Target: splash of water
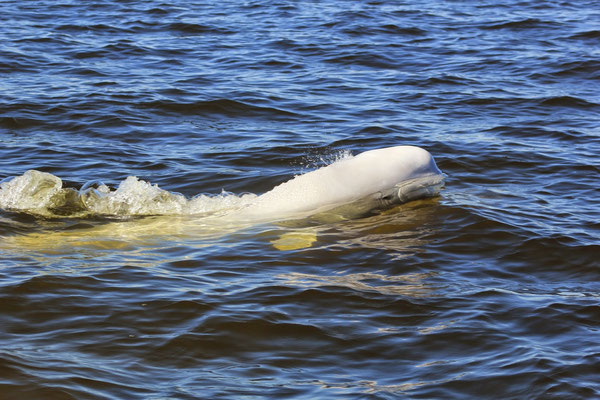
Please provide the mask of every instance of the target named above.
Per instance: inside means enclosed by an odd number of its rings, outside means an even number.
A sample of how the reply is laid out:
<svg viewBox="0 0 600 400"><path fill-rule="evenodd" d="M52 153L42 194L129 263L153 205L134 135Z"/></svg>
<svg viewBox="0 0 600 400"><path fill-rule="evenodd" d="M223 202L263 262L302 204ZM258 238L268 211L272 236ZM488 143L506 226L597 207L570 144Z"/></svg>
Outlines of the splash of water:
<svg viewBox="0 0 600 400"><path fill-rule="evenodd" d="M240 208L252 202L257 196L253 194L244 194L239 196L226 192L212 196L202 194L189 199L180 194L170 192L150 183L131 176L121 182L116 190L112 190L102 182L94 181L88 182L78 190L71 188L64 188L60 178L51 174L34 170L30 170L19 176L5 179L0 185L0 208L15 211L21 211L48 217L81 217L91 215L128 216L161 215L193 215L217 213Z"/></svg>

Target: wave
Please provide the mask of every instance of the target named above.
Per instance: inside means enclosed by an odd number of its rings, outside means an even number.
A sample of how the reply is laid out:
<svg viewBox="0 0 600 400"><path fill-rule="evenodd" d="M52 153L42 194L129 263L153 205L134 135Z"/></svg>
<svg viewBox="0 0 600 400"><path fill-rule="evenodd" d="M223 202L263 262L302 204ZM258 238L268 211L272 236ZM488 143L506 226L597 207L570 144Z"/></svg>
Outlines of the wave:
<svg viewBox="0 0 600 400"><path fill-rule="evenodd" d="M582 31L574 34L568 37L570 39L592 39L596 40L600 38L600 30L596 29L591 29L593 30Z"/></svg>
<svg viewBox="0 0 600 400"><path fill-rule="evenodd" d="M579 108L598 108L599 104L592 102L586 100L581 98L570 96L564 95L566 96L557 96L545 98L540 100L539 104L543 106L554 106L558 107Z"/></svg>
<svg viewBox="0 0 600 400"><path fill-rule="evenodd" d="M219 34L224 35L237 33L236 31L227 28L215 26L193 23L178 22L174 22L166 25L167 30L177 32L184 34L200 35L201 34Z"/></svg>
<svg viewBox="0 0 600 400"><path fill-rule="evenodd" d="M479 28L487 30L498 30L503 29L516 30L539 29L546 29L550 26L560 26L560 24L556 22L548 20L543 20L536 18L527 18L519 20L504 22L504 21L483 25Z"/></svg>
<svg viewBox="0 0 600 400"><path fill-rule="evenodd" d="M216 100L196 101L187 103L177 102L166 100L158 100L145 103L140 103L140 106L167 112L173 112L178 114L189 115L213 114L252 117L292 117L298 115L292 112L276 108L253 105L238 101L227 99L214 99Z"/></svg>

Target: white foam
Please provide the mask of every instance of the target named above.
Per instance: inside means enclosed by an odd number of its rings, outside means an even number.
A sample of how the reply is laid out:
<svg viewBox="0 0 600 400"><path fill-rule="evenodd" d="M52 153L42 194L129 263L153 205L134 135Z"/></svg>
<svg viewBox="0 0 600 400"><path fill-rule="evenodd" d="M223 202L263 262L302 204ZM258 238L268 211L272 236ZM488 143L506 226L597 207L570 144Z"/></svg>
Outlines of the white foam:
<svg viewBox="0 0 600 400"><path fill-rule="evenodd" d="M61 191L62 185L61 179L51 174L33 170L28 170L23 175L15 177L11 179L5 179L0 185L0 208L7 209L30 211L43 210L52 206L52 199Z"/></svg>
<svg viewBox="0 0 600 400"><path fill-rule="evenodd" d="M116 190L110 190L105 184L85 185L78 193L72 189L62 188L62 180L52 174L31 170L24 174L4 181L0 185L0 208L15 211L23 211L46 216L65 216L64 213L57 214L57 209L72 208L74 216L91 215L132 216L155 215L187 215L213 213L239 208L252 202L258 196L251 194L246 194L239 196L226 192L213 196L203 194L190 199L181 194L170 192L131 175L121 182Z"/></svg>
<svg viewBox="0 0 600 400"><path fill-rule="evenodd" d="M122 215L126 216L145 215L151 215L182 214L186 206L187 201L183 195L171 193L147 182L139 179L133 176L130 176L122 181L116 191L98 194L87 199L85 204L90 211L97 214Z"/></svg>

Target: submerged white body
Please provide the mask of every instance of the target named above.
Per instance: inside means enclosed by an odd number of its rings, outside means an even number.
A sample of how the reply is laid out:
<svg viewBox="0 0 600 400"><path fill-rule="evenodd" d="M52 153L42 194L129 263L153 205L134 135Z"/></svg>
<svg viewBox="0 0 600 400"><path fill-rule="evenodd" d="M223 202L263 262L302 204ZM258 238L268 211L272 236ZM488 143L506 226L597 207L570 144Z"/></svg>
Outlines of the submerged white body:
<svg viewBox="0 0 600 400"><path fill-rule="evenodd" d="M296 177L280 185L260 196L240 214L248 219L268 219L299 218L333 209L340 206L355 203L359 212L364 212L438 194L443 182L443 176L430 153L421 148L412 146L397 146L364 152L354 157L338 161L330 165Z"/></svg>

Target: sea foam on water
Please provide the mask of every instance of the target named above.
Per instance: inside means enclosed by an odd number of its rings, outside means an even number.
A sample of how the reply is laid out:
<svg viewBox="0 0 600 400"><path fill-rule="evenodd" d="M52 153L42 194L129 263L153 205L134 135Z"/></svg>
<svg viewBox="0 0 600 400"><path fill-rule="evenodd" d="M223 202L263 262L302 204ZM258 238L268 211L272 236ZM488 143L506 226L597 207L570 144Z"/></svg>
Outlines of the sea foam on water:
<svg viewBox="0 0 600 400"><path fill-rule="evenodd" d="M19 176L5 179L0 185L0 208L15 211L21 211L49 217L60 216L70 216L79 217L89 215L128 216L161 215L182 215L211 213L243 206L251 202L257 195L247 194L239 196L224 191L220 194L214 196L202 194L189 199L182 194L170 192L150 183L133 176L128 177L120 183L116 190L112 190L102 182L92 181L84 185L78 191L72 188L63 188L63 183L61 179L51 174L34 170L30 170Z"/></svg>

